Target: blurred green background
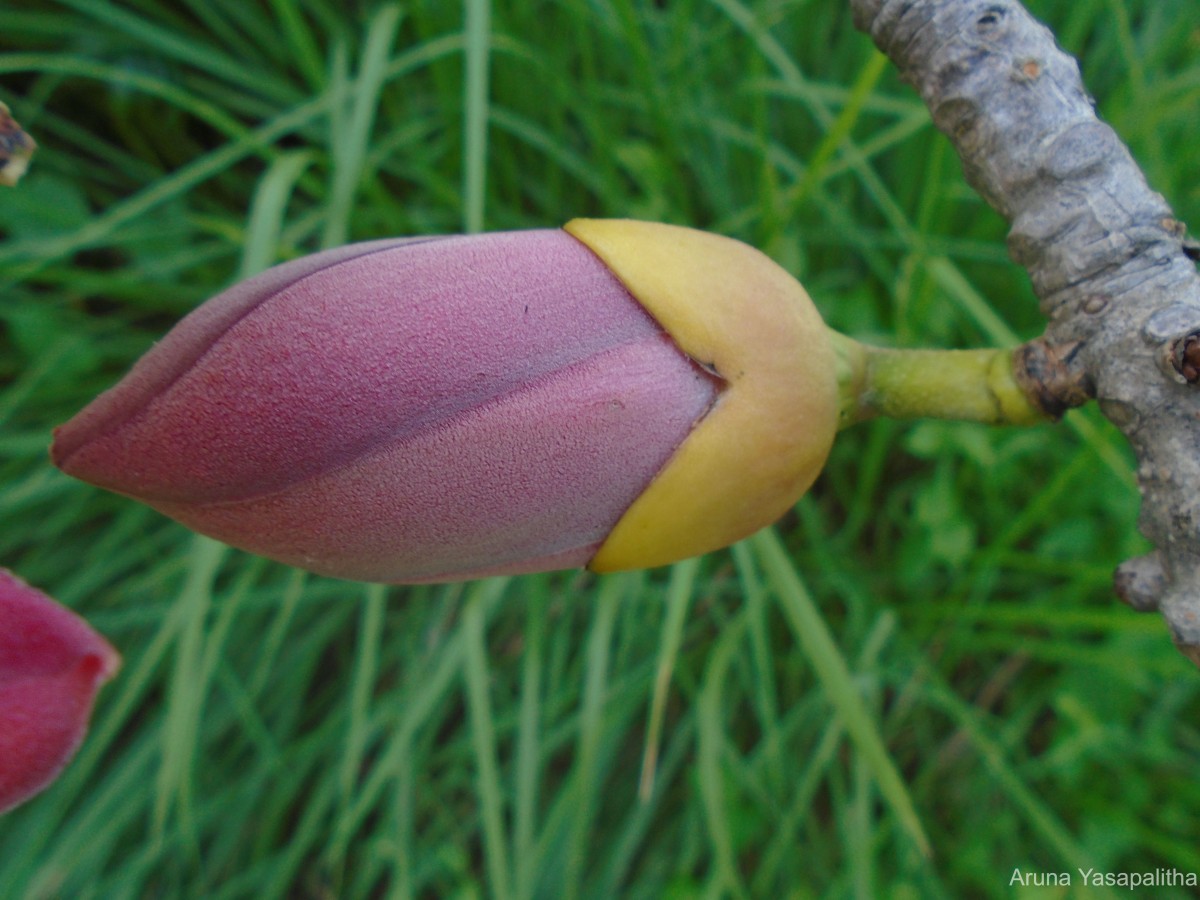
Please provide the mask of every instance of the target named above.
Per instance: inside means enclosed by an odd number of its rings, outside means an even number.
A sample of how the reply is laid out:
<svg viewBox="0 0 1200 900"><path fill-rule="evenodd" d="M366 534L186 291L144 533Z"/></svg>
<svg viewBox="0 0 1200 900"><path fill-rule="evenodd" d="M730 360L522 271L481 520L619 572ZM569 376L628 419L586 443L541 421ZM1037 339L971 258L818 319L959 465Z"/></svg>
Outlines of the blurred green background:
<svg viewBox="0 0 1200 900"><path fill-rule="evenodd" d="M642 217L708 228L755 243L803 280L831 324L862 339L903 346L1001 346L1040 332L1036 298L1004 249L1005 224L963 184L958 163L917 99L858 31L841 0L537 0L379 3L312 0L7 0L0 30L0 97L41 144L29 176L0 197L0 562L87 616L126 656L77 761L51 790L0 821L0 896L6 898L239 897L1098 897L1076 870L1198 873L1200 675L1174 649L1160 618L1128 611L1110 593L1112 566L1142 550L1128 448L1093 408L1072 412L1061 425L1022 430L939 423L875 423L844 432L817 487L774 529L731 550L664 570L602 578L576 572L422 589L367 586L306 575L197 538L145 508L66 479L46 459L51 430L109 385L184 313L238 277L322 246L389 235L552 226L577 215ZM1200 92L1200 34L1189 0L1031 2L1080 62L1090 92L1182 220L1200 215L1195 144ZM1072 873L1073 888L1042 891L1011 886L1013 871Z"/></svg>

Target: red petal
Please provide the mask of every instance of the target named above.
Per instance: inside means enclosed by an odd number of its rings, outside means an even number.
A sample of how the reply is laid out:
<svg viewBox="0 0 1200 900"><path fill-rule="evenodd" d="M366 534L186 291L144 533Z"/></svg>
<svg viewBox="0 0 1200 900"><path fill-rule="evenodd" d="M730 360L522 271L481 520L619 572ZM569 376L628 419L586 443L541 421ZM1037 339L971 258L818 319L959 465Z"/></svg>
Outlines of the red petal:
<svg viewBox="0 0 1200 900"><path fill-rule="evenodd" d="M46 787L73 756L85 733L97 689L119 668L120 658L116 651L80 617L0 568L0 813L7 811Z"/></svg>

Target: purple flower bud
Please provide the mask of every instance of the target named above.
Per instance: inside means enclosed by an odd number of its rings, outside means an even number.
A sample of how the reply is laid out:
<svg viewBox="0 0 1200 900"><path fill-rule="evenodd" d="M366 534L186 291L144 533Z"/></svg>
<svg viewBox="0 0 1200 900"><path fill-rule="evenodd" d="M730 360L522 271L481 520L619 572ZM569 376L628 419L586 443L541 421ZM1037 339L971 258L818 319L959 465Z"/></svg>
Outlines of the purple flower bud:
<svg viewBox="0 0 1200 900"><path fill-rule="evenodd" d="M121 661L115 650L79 617L0 568L0 813L6 812L46 787L70 760L84 737L97 688L114 675Z"/></svg>
<svg viewBox="0 0 1200 900"><path fill-rule="evenodd" d="M136 498L200 532L266 556L321 573L362 580L430 581L586 565L621 518L717 399L723 382L692 360L588 247L562 230L376 242L353 245L284 264L224 292L185 318L115 386L56 432L52 458L66 473Z"/></svg>

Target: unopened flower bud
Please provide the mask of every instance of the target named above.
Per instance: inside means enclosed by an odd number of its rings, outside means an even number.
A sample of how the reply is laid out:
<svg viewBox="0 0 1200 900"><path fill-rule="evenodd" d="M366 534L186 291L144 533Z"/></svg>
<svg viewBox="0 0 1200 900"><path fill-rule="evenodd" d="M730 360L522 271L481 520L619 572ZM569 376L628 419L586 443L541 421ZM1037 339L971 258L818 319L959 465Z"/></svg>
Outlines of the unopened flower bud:
<svg viewBox="0 0 1200 900"><path fill-rule="evenodd" d="M431 581L589 565L599 571L659 565L727 545L776 519L807 489L822 466L837 426L833 355L823 324L803 289L767 257L740 242L684 228L632 221L574 220L564 229L353 244L283 264L222 293L186 317L117 384L56 432L53 460L70 475L138 499L196 530L239 547L321 573L362 580Z"/></svg>
<svg viewBox="0 0 1200 900"><path fill-rule="evenodd" d="M7 811L48 786L74 754L85 734L97 689L115 673L121 660L114 649L78 616L0 568L0 814Z"/></svg>

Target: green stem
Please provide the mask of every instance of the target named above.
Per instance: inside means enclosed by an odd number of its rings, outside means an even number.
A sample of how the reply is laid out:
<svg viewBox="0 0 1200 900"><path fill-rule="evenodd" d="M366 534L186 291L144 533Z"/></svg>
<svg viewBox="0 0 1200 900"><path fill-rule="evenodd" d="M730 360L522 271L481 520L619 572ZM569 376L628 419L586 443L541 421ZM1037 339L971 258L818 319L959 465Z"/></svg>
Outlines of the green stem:
<svg viewBox="0 0 1200 900"><path fill-rule="evenodd" d="M1027 425L1054 420L1032 400L1013 375L1013 348L966 350L899 350L869 346L830 330L837 356L839 393L839 429L879 416L903 419L931 417L999 425Z"/></svg>

